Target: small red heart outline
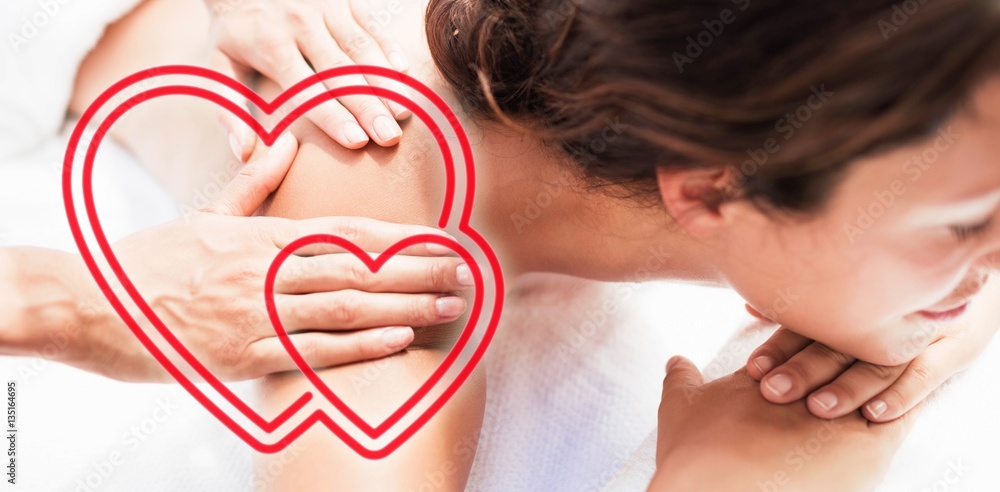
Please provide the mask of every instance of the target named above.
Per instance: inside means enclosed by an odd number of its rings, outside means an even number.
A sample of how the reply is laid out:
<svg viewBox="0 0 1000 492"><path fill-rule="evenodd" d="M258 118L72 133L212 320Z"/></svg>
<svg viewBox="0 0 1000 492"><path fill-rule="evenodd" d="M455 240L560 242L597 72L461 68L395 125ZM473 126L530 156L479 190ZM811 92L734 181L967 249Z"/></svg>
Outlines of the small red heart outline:
<svg viewBox="0 0 1000 492"><path fill-rule="evenodd" d="M426 234L408 237L392 245L374 258L352 242L336 235L318 234L297 239L282 249L272 262L265 279L265 302L270 320L281 342L303 374L324 397L359 429L372 438L378 438L391 428L410 412L444 375L457 358L470 339L481 314L483 301L483 281L481 272L472 255L458 243L450 238ZM336 245L355 256L373 273L377 273L388 260L407 247L422 243L435 243L452 249L469 265L474 279L475 295L466 325L455 344L435 371L410 398L380 424L373 427L338 397L303 358L289 337L278 314L274 297L274 285L281 266L295 251L309 245L319 243Z"/></svg>
<svg viewBox="0 0 1000 492"><path fill-rule="evenodd" d="M255 450L264 453L275 453L285 448L317 422L324 424L358 454L369 459L378 459L389 455L416 433L459 389L484 356L498 325L504 298L502 270L495 253L487 242L470 224L474 196L475 172L471 145L455 114L442 99L427 86L410 76L383 67L360 65L339 67L314 74L285 91L272 101L267 101L240 83L220 73L200 67L181 65L169 65L144 70L127 77L108 88L91 104L78 121L70 138L64 160L63 179L63 197L71 232L89 271L117 313L141 343L181 386L222 423ZM72 176L73 162L85 130L103 106L125 89L154 77L176 75L200 77L220 83L239 93L267 114L272 114L286 102L303 90L326 79L355 74L383 76L405 84L425 97L444 115L458 138L466 168L467 187L457 229L472 241L488 260L495 288L494 301L484 335L456 378L418 418L386 445L378 449L369 449L356 440L321 410L316 410L272 444L261 441L221 409L178 369L145 333L114 291L98 265L85 239L76 212ZM216 92L182 84L150 89L128 99L114 108L97 129L87 148L82 171L82 186L85 210L100 250L116 277L143 315L191 367L216 391L261 430L271 434L313 399L310 392L305 393L270 421L263 418L202 365L162 322L129 279L110 246L97 215L92 188L92 172L97 150L113 123L131 108L147 100L168 95L188 95L208 100L230 111L252 128L266 145L271 146L278 136L300 116L323 102L352 94L373 95L402 104L427 125L438 142L446 166L446 194L438 224L441 229L446 227L452 208L455 189L455 169L449 146L440 128L423 108L403 95L382 88L366 86L347 86L327 91L304 102L295 108L270 130L266 129L247 111ZM468 262L478 274L477 296L481 296L483 285L477 262ZM460 254L469 252L455 242L447 245ZM470 322L462 336L473 326Z"/></svg>

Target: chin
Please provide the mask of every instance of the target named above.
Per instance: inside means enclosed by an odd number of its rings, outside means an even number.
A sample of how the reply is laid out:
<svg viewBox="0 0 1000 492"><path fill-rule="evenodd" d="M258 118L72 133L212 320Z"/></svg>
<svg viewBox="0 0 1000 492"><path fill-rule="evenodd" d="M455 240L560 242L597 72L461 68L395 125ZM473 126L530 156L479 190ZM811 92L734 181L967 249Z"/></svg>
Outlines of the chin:
<svg viewBox="0 0 1000 492"><path fill-rule="evenodd" d="M873 364L885 366L896 366L908 363L925 351L932 339L925 337L918 337L910 338L902 337L898 342L881 344L879 350L867 350L863 357L856 357L859 359Z"/></svg>

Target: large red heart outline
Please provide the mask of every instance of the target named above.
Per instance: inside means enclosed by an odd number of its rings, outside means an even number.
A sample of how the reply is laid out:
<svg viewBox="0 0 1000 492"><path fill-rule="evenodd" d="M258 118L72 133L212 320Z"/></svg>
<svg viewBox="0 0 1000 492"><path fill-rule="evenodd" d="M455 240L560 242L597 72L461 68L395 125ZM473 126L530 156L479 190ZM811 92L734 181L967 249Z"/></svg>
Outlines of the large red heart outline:
<svg viewBox="0 0 1000 492"><path fill-rule="evenodd" d="M103 92L82 115L70 138L64 161L63 196L72 234L89 271L116 312L142 344L177 382L223 424L258 452L273 453L284 449L315 423L322 423L361 456L372 459L388 456L419 430L458 390L481 360L496 331L503 302L503 278L498 259L487 241L469 225L474 198L475 172L471 145L456 116L442 99L428 87L410 76L380 67L359 65L340 67L317 73L285 91L272 101L267 101L240 83L222 74L199 67L176 65L144 70L123 79ZM488 263L495 291L485 330L474 350L457 375L423 413L387 444L377 449L370 449L358 441L323 411L317 410L272 442L266 444L225 412L171 361L145 332L111 286L98 264L84 235L74 196L73 165L85 131L105 105L127 89L156 77L173 75L199 77L221 84L239 93L266 114L272 114L299 93L330 78L355 74L386 77L405 84L428 100L447 120L460 144L464 163L467 187L456 229L480 251ZM438 226L445 229L451 216L455 192L455 165L445 136L430 114L413 101L391 90L366 86L347 86L325 91L294 108L270 130L264 128L250 113L219 93L187 84L175 84L146 90L115 106L98 126L87 146L82 169L82 192L86 217L101 253L119 282L141 314L204 381L256 427L272 434L302 409L313 397L311 392L305 393L271 420L264 419L201 364L160 319L135 287L115 255L100 223L92 190L93 165L98 148L113 124L131 108L151 99L172 95L184 95L205 99L231 112L253 129L265 144L269 145L298 118L314 107L326 101L352 94L369 94L399 103L425 123L438 142L446 167L446 194ZM351 412L345 412L329 397L333 394L323 385L316 388L355 425L371 437L380 436L417 404L419 399L411 398L392 415L398 415L373 428ZM478 265L467 250L455 241L444 244L465 257L470 266ZM485 284L479 268L473 268L478 297L481 301ZM459 339L467 341L477 324L469 323ZM409 238L394 246L394 253L411 244ZM445 359L453 363L458 354L454 348ZM437 242L440 237L418 238L425 242ZM279 322L274 324L280 338L283 331ZM271 266L280 265L277 257Z"/></svg>

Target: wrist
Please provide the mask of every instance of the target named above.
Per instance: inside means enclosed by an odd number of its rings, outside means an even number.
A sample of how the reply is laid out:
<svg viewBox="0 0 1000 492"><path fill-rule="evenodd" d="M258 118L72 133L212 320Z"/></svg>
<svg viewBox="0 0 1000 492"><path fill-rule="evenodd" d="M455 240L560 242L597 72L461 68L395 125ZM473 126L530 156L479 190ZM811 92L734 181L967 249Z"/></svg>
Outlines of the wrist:
<svg viewBox="0 0 1000 492"><path fill-rule="evenodd" d="M100 292L86 274L86 269L79 256L53 250L26 247L5 249L0 255L0 273L10 297L4 300L7 316L0 320L0 349L6 355L36 356L62 362L67 362L79 357L77 340L85 330L86 306L93 306Z"/></svg>
<svg viewBox="0 0 1000 492"><path fill-rule="evenodd" d="M738 450L724 450L693 447L680 452L667 454L660 462L646 492L696 492L704 490L725 490L730 491L757 490L756 485L762 482L764 478L761 474L760 465Z"/></svg>

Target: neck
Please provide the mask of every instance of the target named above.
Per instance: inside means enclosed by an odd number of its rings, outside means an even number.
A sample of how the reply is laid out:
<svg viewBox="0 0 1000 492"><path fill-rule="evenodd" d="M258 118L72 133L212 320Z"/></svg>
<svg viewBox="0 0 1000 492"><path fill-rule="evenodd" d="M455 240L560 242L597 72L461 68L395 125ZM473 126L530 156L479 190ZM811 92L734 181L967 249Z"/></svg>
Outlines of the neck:
<svg viewBox="0 0 1000 492"><path fill-rule="evenodd" d="M693 239L678 227L661 206L631 198L622 198L606 189L596 189L580 175L569 160L557 158L555 149L548 148L538 139L512 130L497 123L463 122L476 145L474 150L477 176L476 204L472 223L495 248L509 277L528 272L550 272L611 281L638 281L669 278L719 284L722 279L704 258L705 245Z"/></svg>

